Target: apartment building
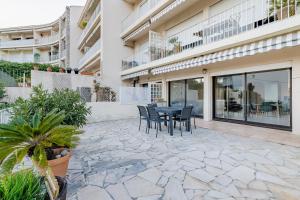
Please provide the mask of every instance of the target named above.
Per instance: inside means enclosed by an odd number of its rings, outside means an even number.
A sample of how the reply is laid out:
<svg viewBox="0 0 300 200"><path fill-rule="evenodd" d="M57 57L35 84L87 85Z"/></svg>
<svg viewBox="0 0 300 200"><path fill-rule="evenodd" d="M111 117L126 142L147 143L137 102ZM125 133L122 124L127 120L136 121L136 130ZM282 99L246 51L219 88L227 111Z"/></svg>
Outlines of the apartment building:
<svg viewBox="0 0 300 200"><path fill-rule="evenodd" d="M300 107L298 103L300 98L300 0L282 0L278 1L268 0L210 0L204 1L190 0L125 0L132 8L131 14L122 22L122 31L120 35L124 43L131 51L131 56L123 58L121 77L124 84L146 87L151 87L153 99L165 100L171 106L181 106L192 105L194 109L194 115L201 117L206 121L216 120L282 129L291 131L300 134Z"/></svg>
<svg viewBox="0 0 300 200"><path fill-rule="evenodd" d="M76 62L76 55L72 55L70 51L72 47L71 41L80 33L80 30L76 23L72 25L72 22L78 20L82 8L77 6L66 7L66 10L62 16L54 22L47 24L30 26L7 28L0 29L0 60L4 60L14 62L30 62L57 65L64 67L68 67L72 64L71 60Z"/></svg>
<svg viewBox="0 0 300 200"><path fill-rule="evenodd" d="M80 58L78 66L82 74L88 74L95 75L98 81L103 85L111 88L118 94L122 82L120 78L121 63L124 56L129 56L131 52L130 49L123 45L123 41L120 37L122 20L131 12L131 6L126 2L122 0L107 1L99 0L87 0L80 17L78 21L78 26L82 28L82 32L77 42L77 48L80 52Z"/></svg>

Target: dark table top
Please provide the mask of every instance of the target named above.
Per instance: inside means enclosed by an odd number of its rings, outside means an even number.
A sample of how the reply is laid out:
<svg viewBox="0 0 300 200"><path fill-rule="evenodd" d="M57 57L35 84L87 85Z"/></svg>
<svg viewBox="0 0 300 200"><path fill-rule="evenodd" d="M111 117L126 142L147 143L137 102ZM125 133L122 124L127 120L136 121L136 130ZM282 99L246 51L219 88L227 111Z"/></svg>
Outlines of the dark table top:
<svg viewBox="0 0 300 200"><path fill-rule="evenodd" d="M160 112L168 114L173 114L180 113L182 111L183 107L157 107L154 109L158 112Z"/></svg>

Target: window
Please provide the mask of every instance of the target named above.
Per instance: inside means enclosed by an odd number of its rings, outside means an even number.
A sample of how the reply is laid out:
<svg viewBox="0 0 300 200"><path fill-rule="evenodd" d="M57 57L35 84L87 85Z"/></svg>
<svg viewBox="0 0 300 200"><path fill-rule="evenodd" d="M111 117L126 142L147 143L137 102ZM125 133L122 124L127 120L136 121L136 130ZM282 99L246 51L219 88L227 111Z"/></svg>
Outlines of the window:
<svg viewBox="0 0 300 200"><path fill-rule="evenodd" d="M237 75L224 76L214 77L214 116L216 119L237 120L251 123L268 125L291 128L291 69L285 69L283 70L279 70L263 72L256 72Z"/></svg>

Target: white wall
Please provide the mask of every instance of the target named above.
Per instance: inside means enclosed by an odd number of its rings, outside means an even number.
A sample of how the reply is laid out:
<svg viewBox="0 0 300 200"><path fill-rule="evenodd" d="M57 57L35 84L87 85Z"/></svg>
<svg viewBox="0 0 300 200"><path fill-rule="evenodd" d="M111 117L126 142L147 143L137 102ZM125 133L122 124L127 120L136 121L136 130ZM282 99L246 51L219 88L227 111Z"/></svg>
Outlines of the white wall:
<svg viewBox="0 0 300 200"><path fill-rule="evenodd" d="M87 103L89 104L87 105L91 107L92 114L88 117L88 123L92 123L96 122L114 120L124 119L135 118L138 116L138 110L136 106L137 105L122 105L118 102L94 102L92 103Z"/></svg>
<svg viewBox="0 0 300 200"><path fill-rule="evenodd" d="M5 88L7 97L6 97L1 101L6 102L7 102L11 103L15 101L17 98L21 97L25 99L29 98L32 91L32 89L31 88L23 87L7 87Z"/></svg>
<svg viewBox="0 0 300 200"><path fill-rule="evenodd" d="M79 87L92 87L94 78L93 76L79 75L63 73L45 72L32 70L31 73L32 79L32 83L31 81L32 86L37 86L42 83L43 88L48 90L51 91L55 88L68 88L76 90L78 86Z"/></svg>

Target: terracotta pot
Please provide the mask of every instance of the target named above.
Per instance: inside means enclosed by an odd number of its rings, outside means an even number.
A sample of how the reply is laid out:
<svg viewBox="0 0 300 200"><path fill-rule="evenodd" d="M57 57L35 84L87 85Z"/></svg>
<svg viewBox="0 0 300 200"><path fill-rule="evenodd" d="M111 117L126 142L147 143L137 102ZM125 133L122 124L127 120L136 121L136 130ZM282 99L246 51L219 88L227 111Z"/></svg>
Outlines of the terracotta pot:
<svg viewBox="0 0 300 200"><path fill-rule="evenodd" d="M65 69L64 68L60 68L59 71L61 73L65 73Z"/></svg>
<svg viewBox="0 0 300 200"><path fill-rule="evenodd" d="M56 159L52 160L48 160L48 165L51 169L55 177L56 176L64 177L66 176L68 167L69 161L71 157L71 152L69 152L66 156ZM55 149L54 152L56 151L60 151L63 149Z"/></svg>
<svg viewBox="0 0 300 200"><path fill-rule="evenodd" d="M48 67L47 70L48 72L52 72L52 67Z"/></svg>

